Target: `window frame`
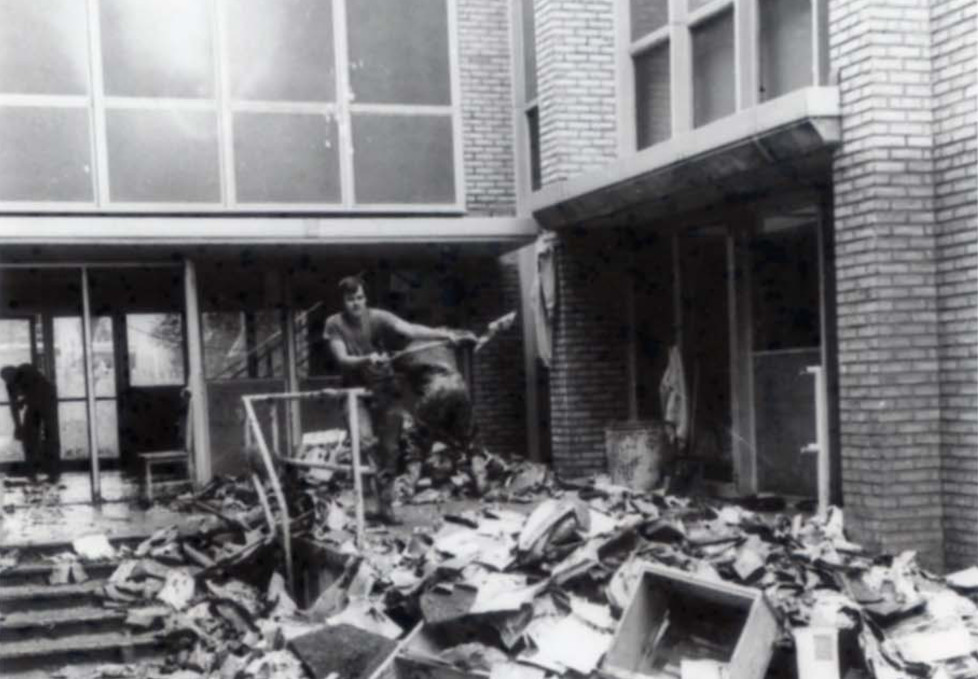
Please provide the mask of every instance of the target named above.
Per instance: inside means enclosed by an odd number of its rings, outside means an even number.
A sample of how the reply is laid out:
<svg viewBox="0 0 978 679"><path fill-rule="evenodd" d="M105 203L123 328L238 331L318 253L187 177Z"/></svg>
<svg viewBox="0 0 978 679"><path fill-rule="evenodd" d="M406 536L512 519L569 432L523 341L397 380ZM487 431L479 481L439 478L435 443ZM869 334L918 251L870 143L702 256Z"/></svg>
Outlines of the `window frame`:
<svg viewBox="0 0 978 679"><path fill-rule="evenodd" d="M466 203L457 0L445 0L451 104L438 106L402 104L360 104L343 95L349 90L349 64L346 5L356 0L331 0L336 102L312 102L244 100L232 99L228 50L229 0L204 0L209 6L214 92L213 98L158 98L109 96L105 92L100 22L101 0L85 0L89 69L89 93L85 95L62 95L0 94L0 107L65 107L87 109L89 118L89 142L93 201L28 200L24 201L0 201L0 211L164 213L385 213L464 214ZM121 108L148 111L193 110L207 111L215 115L219 200L211 202L133 202L111 200L106 120L108 111ZM314 114L337 120L340 202L239 202L234 161L234 114L241 112ZM427 115L451 118L454 183L454 201L449 203L377 203L355 202L351 117L360 112L390 115Z"/></svg>
<svg viewBox="0 0 978 679"><path fill-rule="evenodd" d="M713 0L690 12L688 0L668 0L669 18L666 25L634 40L631 35L631 2L616 3L616 29L617 81L619 96L619 131L618 148L620 156L673 149L679 151L685 142L678 138L726 120L727 115L697 128L693 128L693 89L692 30L728 10L733 11L735 101L734 114L760 105L760 51L759 0ZM665 42L669 43L672 128L671 137L640 150L637 143L637 103L635 77L635 58ZM826 40L828 28L827 0L809 0L812 10L812 88L828 85L830 81L828 51Z"/></svg>
<svg viewBox="0 0 978 679"><path fill-rule="evenodd" d="M534 169L534 162L532 150L532 132L529 117L536 115L538 132L537 145L540 149L539 131L541 120L539 102L539 66L538 57L534 60L537 67L537 96L531 99L527 98L526 68L527 64L527 46L524 39L524 3L528 2L535 7L535 0L512 0L510 8L511 41L514 57L511 62L511 70L514 106L514 124L516 135L516 177L518 214L527 215L530 196L544 187L542 172L542 150L538 161L540 178L540 186L533 185Z"/></svg>

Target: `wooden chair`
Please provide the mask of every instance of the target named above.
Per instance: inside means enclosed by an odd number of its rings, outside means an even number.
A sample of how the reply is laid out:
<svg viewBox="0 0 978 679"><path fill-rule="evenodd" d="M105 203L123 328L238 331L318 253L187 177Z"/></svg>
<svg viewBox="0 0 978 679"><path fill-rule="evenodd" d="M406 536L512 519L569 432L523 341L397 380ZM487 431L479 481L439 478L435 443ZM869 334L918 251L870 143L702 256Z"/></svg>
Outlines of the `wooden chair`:
<svg viewBox="0 0 978 679"><path fill-rule="evenodd" d="M185 403L185 414L183 418L182 449L176 449L138 453L143 463L143 485L146 499L149 503L153 502L156 491L163 488L173 488L179 486L186 486L190 481L193 463L192 454L192 411L188 398ZM180 463L184 464L187 471L187 479L154 480L154 469L165 466L172 466Z"/></svg>

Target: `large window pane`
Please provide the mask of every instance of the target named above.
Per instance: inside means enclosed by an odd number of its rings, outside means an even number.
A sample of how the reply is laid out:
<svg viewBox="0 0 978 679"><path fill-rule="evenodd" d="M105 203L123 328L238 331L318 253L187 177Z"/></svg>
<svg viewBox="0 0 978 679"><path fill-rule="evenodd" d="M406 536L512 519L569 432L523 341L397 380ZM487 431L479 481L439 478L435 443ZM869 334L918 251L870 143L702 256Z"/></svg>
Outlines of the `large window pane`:
<svg viewBox="0 0 978 679"><path fill-rule="evenodd" d="M0 107L0 201L74 201L89 202L93 200L88 109L82 108Z"/></svg>
<svg viewBox="0 0 978 679"><path fill-rule="evenodd" d="M238 202L273 202L324 203L339 202L341 198L339 170L338 136L335 118L319 114L237 113L234 118L234 142L236 187Z"/></svg>
<svg viewBox="0 0 978 679"><path fill-rule="evenodd" d="M75 0L0 0L0 91L7 93L32 94L88 94L88 57L86 11L86 3Z"/></svg>
<svg viewBox="0 0 978 679"><path fill-rule="evenodd" d="M670 47L667 41L635 57L636 132L638 149L643 149L671 137Z"/></svg>
<svg viewBox="0 0 978 679"><path fill-rule="evenodd" d="M83 340L81 318L76 317L57 317L53 319L55 359L55 379L58 397L62 399L69 398L84 398L86 394Z"/></svg>
<svg viewBox="0 0 978 679"><path fill-rule="evenodd" d="M210 98L214 94L210 3L199 0L168 0L164 2L147 2L143 0L102 0L100 17L105 93L111 96Z"/></svg>
<svg viewBox="0 0 978 679"><path fill-rule="evenodd" d="M216 117L214 113L203 111L171 110L110 110L106 112L107 122L110 188L111 200L118 202L219 202L220 187Z"/></svg>
<svg viewBox="0 0 978 679"><path fill-rule="evenodd" d="M77 316L55 317L53 321L55 357L55 381L58 398L82 398L86 396L83 330L81 318ZM113 323L111 317L96 317L92 325L93 360L92 365L95 383L95 393L97 397L112 397L116 395L116 380L113 335Z"/></svg>
<svg viewBox="0 0 978 679"><path fill-rule="evenodd" d="M522 30L523 44L522 42L524 69L525 101L533 101L537 96L537 65L535 31L535 19L534 0L522 0Z"/></svg>
<svg viewBox="0 0 978 679"><path fill-rule="evenodd" d="M353 121L354 158L356 198L359 203L453 203L455 199L454 158L452 131L452 119L448 116L425 116L354 114Z"/></svg>
<svg viewBox="0 0 978 679"><path fill-rule="evenodd" d="M693 73L694 87L694 126L698 127L733 113L736 107L735 88L733 10L728 10L692 28Z"/></svg>
<svg viewBox="0 0 978 679"><path fill-rule="evenodd" d="M58 414L61 450L61 459L87 459L89 450L87 424L87 404L83 401L60 402ZM101 400L96 403L96 420L99 454L99 458L118 458L119 452L117 402L113 399Z"/></svg>
<svg viewBox="0 0 978 679"><path fill-rule="evenodd" d="M228 3L228 56L232 97L250 100L335 101L335 71L331 3L318 0L234 0Z"/></svg>
<svg viewBox="0 0 978 679"><path fill-rule="evenodd" d="M631 38L635 41L650 33L668 24L668 8L669 0L630 0L631 26Z"/></svg>
<svg viewBox="0 0 978 679"><path fill-rule="evenodd" d="M141 313L126 315L126 326L128 353L129 379L131 386L138 387L146 387L184 384L184 350L182 316L176 313Z"/></svg>
<svg viewBox="0 0 978 679"><path fill-rule="evenodd" d="M350 64L350 80L355 101L363 103L389 103L447 105L451 103L448 32L446 0L358 0L347 3Z"/></svg>
<svg viewBox="0 0 978 679"><path fill-rule="evenodd" d="M210 380L238 379L248 377L247 350L247 342L244 312L207 312L202 314L203 347L205 370L205 377Z"/></svg>
<svg viewBox="0 0 978 679"><path fill-rule="evenodd" d="M761 0L759 6L760 40L760 99L765 101L812 84L812 31L811 0Z"/></svg>
<svg viewBox="0 0 978 679"><path fill-rule="evenodd" d="M95 393L97 397L114 397L116 393L116 379L113 322L112 317L96 317L92 325L93 363L93 371L95 387Z"/></svg>

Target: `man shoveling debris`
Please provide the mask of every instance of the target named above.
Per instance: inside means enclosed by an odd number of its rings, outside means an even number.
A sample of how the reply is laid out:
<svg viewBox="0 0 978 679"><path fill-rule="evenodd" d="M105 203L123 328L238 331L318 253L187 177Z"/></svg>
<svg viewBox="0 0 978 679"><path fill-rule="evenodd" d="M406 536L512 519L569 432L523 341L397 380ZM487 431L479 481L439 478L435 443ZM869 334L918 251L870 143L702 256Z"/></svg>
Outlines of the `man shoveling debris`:
<svg viewBox="0 0 978 679"><path fill-rule="evenodd" d="M472 332L433 328L408 322L387 311L368 307L364 281L357 275L340 280L339 286L344 302L344 310L328 318L323 333L343 373L344 387L367 387L372 395L366 406L361 405L357 414L362 440L376 470L374 478L378 504L378 518L385 523L397 523L393 508L393 483L397 473L400 441L406 412L410 412L422 423L440 429L450 428L448 435L467 437L471 435L471 407L464 381L454 368L444 363L419 371L401 363L397 358L414 356L410 347L399 355L391 353L416 341L434 341L452 345L478 342ZM437 402L423 396L436 391L452 395Z"/></svg>

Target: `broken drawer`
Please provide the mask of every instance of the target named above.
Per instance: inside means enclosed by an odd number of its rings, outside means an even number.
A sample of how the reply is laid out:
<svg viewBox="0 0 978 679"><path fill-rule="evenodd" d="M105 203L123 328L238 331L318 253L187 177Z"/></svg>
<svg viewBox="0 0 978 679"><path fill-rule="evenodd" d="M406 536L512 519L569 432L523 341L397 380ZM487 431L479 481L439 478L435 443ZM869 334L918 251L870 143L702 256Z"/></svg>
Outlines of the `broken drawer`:
<svg viewBox="0 0 978 679"><path fill-rule="evenodd" d="M700 668L705 664L716 666L717 672L712 676L721 676L719 668L725 668L723 675L732 679L763 679L772 655L778 632L778 623L767 601L759 590L732 584L701 579L679 570L649 564L644 570L599 671L607 679L637 679L681 677L683 662L697 661ZM711 676L700 669L695 676ZM694 674L690 665L687 676Z"/></svg>

